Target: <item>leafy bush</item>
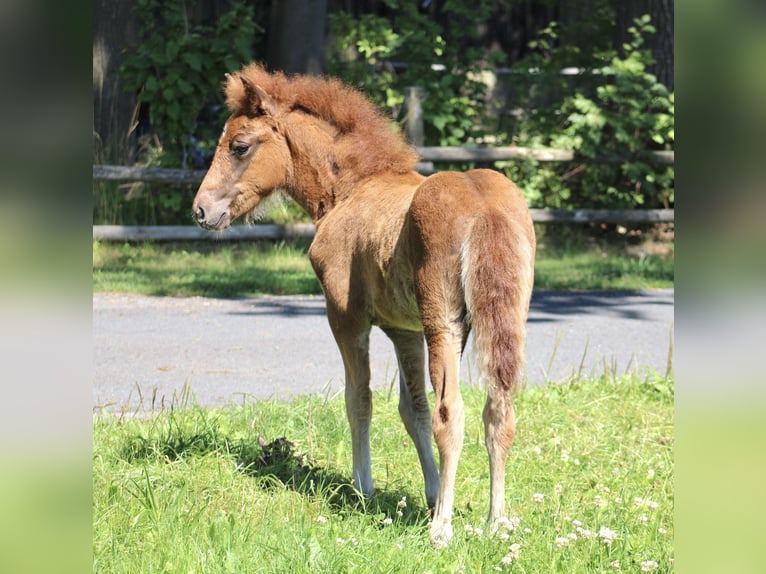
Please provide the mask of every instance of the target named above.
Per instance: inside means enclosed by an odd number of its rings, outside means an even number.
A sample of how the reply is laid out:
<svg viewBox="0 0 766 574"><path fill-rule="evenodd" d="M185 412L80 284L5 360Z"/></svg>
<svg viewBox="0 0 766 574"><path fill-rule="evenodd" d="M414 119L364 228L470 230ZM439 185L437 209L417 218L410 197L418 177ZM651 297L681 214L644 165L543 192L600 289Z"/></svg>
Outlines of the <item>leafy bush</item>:
<svg viewBox="0 0 766 574"><path fill-rule="evenodd" d="M223 112L220 86L224 70L233 71L253 59L252 46L257 32L263 32L254 22L253 7L243 0L236 0L231 3L231 9L216 19L212 25L194 23L190 13L193 4L187 0L139 0L136 7L141 27L141 40L126 56L121 70L127 89L138 91L138 101L147 106L152 131L156 135L155 146L159 147L158 160L161 165L189 167L204 167L205 154L214 148L220 128L220 117L206 126L198 121L203 112L219 109Z"/></svg>
<svg viewBox="0 0 766 574"><path fill-rule="evenodd" d="M221 88L224 71L233 71L253 59L253 45L262 29L255 24L253 5L243 0L233 0L228 11L211 20L213 24L202 24L195 21L196 2L185 0L138 0L135 7L140 28L138 45L127 48L120 74L127 89L136 92L138 101L144 107L143 122L139 127L138 156L143 165L200 169L207 167L214 151L226 113ZM173 224L189 222L189 186L161 184L132 184L122 200L108 199L117 195L109 185L102 183L97 187L94 205L94 221L130 224Z"/></svg>
<svg viewBox="0 0 766 574"><path fill-rule="evenodd" d="M624 56L613 50L595 55L594 60L602 64L583 73L606 80L596 87L580 90L547 106L535 108L531 102L525 114L515 127L513 142L521 146L544 147L573 150L582 161L564 164L555 164L532 161L505 164L507 175L518 182L530 204L536 207L572 208L579 207L610 208L650 207L671 207L674 202L674 170L652 164L649 157L652 150L671 149L674 141L674 96L646 70L652 62L651 53L642 49L644 34L655 32L648 16L642 16L629 31L634 39L624 47ZM535 46L545 48L518 65L542 70L536 89L529 89L527 102L544 92L548 95L559 92L561 76L556 74L561 60L554 45L557 28L553 25L543 31ZM627 160L604 164L588 161L600 157L623 157Z"/></svg>
<svg viewBox="0 0 766 574"><path fill-rule="evenodd" d="M513 125L498 128L492 117L492 103L487 101L488 85L482 81L482 73L491 70L494 55L474 45L477 20L485 19L491 10L488 2L479 2L469 10L465 6L447 2L442 7L444 26L420 13L415 3L387 0L386 5L394 11L392 19L369 14L356 18L342 11L330 16L331 40L328 56L328 72L364 90L377 103L398 115L406 86L423 86L427 97L423 103L426 145L464 145L474 141L573 150L581 161L557 164L534 161L495 164L518 182L532 207L581 208L671 207L674 201L674 169L651 163L650 151L673 148L674 96L646 70L653 62L650 52L643 49L644 35L655 32L648 15L638 19L629 30L633 40L623 46L622 56L615 49L605 49L609 35L603 33L610 21L600 12L594 16L599 32L581 46L562 41L556 22L549 24L530 45L531 54L517 63L511 80L515 101L510 102L521 112ZM576 77L561 75L561 70L576 65L581 71ZM610 156L614 161L604 164L591 160ZM406 67L394 67L391 62L405 62Z"/></svg>
<svg viewBox="0 0 766 574"><path fill-rule="evenodd" d="M443 26L418 10L418 4L404 0L386 0L385 5L394 12L391 19L369 14L356 18L345 12L330 14L330 42L327 55L327 72L365 91L372 100L386 108L396 117L404 100L404 87L419 86L425 89L426 98L423 103L425 145L461 145L470 139L481 135L483 120L488 112L485 99L486 85L479 80L481 71L492 68L492 55L476 45L477 29L474 23L490 16L491 2L481 0L469 8L460 3L446 2L440 7L447 24ZM395 67L392 62L406 64Z"/></svg>

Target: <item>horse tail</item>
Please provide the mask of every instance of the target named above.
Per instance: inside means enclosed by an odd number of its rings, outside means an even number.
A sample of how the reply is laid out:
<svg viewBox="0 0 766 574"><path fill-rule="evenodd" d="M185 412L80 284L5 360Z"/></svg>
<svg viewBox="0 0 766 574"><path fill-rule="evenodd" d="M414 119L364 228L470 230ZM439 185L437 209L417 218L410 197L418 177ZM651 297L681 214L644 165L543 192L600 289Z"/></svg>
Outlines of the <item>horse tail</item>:
<svg viewBox="0 0 766 574"><path fill-rule="evenodd" d="M513 394L520 390L525 364L526 323L533 283L535 244L534 231L528 214L524 220L519 213L488 210L475 220L462 246L461 259L461 278L469 321L474 334L474 346L481 372L493 390Z"/></svg>

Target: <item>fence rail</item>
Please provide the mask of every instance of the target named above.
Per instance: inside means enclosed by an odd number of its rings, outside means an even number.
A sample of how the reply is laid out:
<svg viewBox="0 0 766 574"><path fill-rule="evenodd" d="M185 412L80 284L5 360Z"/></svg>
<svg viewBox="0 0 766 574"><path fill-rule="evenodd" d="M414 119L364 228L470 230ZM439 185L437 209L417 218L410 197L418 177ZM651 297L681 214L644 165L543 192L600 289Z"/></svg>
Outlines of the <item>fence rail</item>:
<svg viewBox="0 0 766 574"><path fill-rule="evenodd" d="M547 148L504 147L480 148L448 147L416 147L422 161L415 168L422 173L430 173L433 169L432 163L447 162L488 162L531 159L543 162L566 162L581 161L585 163L619 163L627 161L632 158L617 156L606 156L594 158L584 158L576 155L573 151ZM136 181L182 184L200 184L205 174L206 170L193 170L147 167L103 165L93 165L93 180ZM674 151L654 151L646 159L658 165L674 165Z"/></svg>
<svg viewBox="0 0 766 574"><path fill-rule="evenodd" d="M270 224L238 225L229 228L223 232L210 232L195 226L139 226L93 225L93 239L107 241L138 241L142 240L165 241L206 240L211 239L229 241L266 239L311 238L314 234L314 225L309 223L277 225ZM674 209L647 210L607 210L585 209L572 210L530 209L533 221L539 223L670 223L674 221Z"/></svg>
<svg viewBox="0 0 766 574"><path fill-rule="evenodd" d="M145 240L203 240L208 239L229 240L280 239L314 236L313 224L260 225L234 226L222 233L212 233L193 226L139 226L93 225L93 239L126 241ZM416 167L417 171L426 174L433 172L433 163L446 162L472 162L489 163L497 161L522 160L532 159L543 162L559 162L620 163L630 158L611 156L595 158L582 158L567 150L512 147L478 148L448 147L416 147L422 161ZM589 209L560 210L554 209L530 209L533 221L540 223L674 223L674 209L609 210ZM93 179L101 181L140 181L144 182L198 185L207 171L148 167L140 167L105 165L93 165ZM646 159L660 165L674 165L674 151L658 151L653 153Z"/></svg>

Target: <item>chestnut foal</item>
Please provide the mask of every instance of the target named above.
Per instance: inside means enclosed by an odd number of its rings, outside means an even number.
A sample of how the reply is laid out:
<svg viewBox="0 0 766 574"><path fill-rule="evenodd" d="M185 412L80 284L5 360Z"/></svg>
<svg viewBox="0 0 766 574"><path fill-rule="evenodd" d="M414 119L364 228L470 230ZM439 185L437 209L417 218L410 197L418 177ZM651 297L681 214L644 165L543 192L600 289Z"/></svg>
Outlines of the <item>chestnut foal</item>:
<svg viewBox="0 0 766 574"><path fill-rule="evenodd" d="M424 476L426 501L434 508L429 538L436 547L448 544L454 532L451 525L457 464L462 450L465 414L459 386L459 363L469 332L473 330L482 373L487 381L487 398L483 413L490 472L490 522L505 515L505 460L515 432L513 397L523 373L526 322L533 282L535 238L529 211L516 185L495 171L480 169L464 172L441 172L425 178L414 171L417 153L363 95L333 79L271 74L255 63L226 78L225 97L231 111L210 168L193 201L193 215L200 226L213 230L225 230L238 216L257 217L268 199L286 192L309 214L317 229L308 255L326 296L327 316L346 368L345 402L352 435L353 483L367 497L373 493L369 437L371 410L369 335L372 325L380 327L394 343L400 374L399 413L415 445ZM428 371L436 398L432 417L426 395L424 337L428 355ZM432 431L440 454L438 472L431 446Z"/></svg>

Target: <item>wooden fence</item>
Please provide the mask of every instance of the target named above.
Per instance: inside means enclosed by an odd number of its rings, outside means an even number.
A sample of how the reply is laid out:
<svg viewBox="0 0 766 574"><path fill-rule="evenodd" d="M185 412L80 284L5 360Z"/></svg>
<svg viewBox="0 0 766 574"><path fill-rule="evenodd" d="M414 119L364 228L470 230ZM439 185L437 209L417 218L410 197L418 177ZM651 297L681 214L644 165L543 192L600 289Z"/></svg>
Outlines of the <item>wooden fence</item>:
<svg viewBox="0 0 766 574"><path fill-rule="evenodd" d="M137 226L93 225L93 238L101 240L185 240L214 238L220 240L275 239L313 236L314 228L312 224L260 225L235 226L222 233L212 233L193 226ZM433 162L465 162L492 163L498 161L535 159L544 162L567 162L578 161L600 163L618 163L626 161L625 157L609 156L590 159L582 158L567 150L512 147L478 148L448 147L417 147L422 161L415 167L422 174L433 173ZM669 223L674 221L674 209L601 210L597 209L578 209L570 210L548 209L530 209L534 222L545 223ZM197 185L201 182L206 172L202 170L192 170L101 165L93 165L93 179L104 181L134 181ZM659 165L674 165L674 151L657 151L650 156L651 161Z"/></svg>

